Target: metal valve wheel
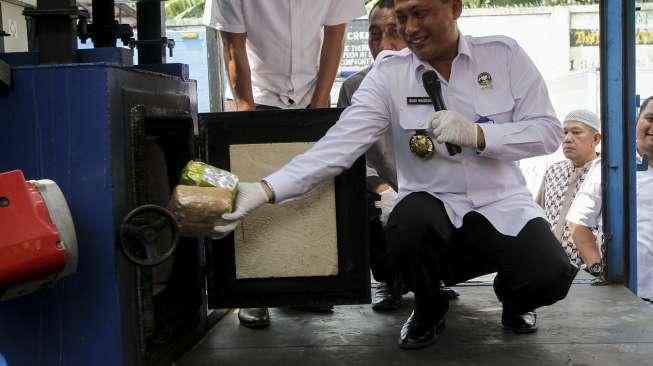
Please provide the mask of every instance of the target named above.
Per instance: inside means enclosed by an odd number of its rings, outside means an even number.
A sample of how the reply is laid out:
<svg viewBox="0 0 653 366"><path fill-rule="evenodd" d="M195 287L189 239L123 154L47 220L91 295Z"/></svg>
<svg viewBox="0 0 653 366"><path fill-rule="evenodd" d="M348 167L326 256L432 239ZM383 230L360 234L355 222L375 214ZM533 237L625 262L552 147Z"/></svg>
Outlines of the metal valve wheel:
<svg viewBox="0 0 653 366"><path fill-rule="evenodd" d="M162 263L170 257L176 248L179 238L179 234L176 221L173 215L165 208L155 205L143 205L131 211L125 218L122 223L120 232L121 248L126 257L131 261L141 266L155 266Z"/></svg>

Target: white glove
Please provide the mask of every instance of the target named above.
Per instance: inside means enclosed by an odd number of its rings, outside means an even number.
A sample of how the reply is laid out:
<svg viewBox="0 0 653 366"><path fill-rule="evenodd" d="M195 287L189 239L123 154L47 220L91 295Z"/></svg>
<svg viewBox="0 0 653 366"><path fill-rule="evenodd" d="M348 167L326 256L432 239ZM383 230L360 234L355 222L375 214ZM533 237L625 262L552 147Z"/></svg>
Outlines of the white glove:
<svg viewBox="0 0 653 366"><path fill-rule="evenodd" d="M223 214L222 217L226 222L214 227L214 231L221 233L228 233L234 230L242 219L250 212L269 201L268 196L262 185L263 183L258 182L253 183L242 182L238 184L238 191L235 202L235 208L233 212Z"/></svg>
<svg viewBox="0 0 653 366"><path fill-rule="evenodd" d="M392 189L390 188L380 193L381 199L380 201L375 202L375 207L380 208L381 212L380 219L384 227L386 225L390 214L392 211L395 205L397 197L397 193Z"/></svg>
<svg viewBox="0 0 653 366"><path fill-rule="evenodd" d="M439 143L450 143L464 147L477 147L477 125L456 111L444 110L433 113L430 124L434 136Z"/></svg>

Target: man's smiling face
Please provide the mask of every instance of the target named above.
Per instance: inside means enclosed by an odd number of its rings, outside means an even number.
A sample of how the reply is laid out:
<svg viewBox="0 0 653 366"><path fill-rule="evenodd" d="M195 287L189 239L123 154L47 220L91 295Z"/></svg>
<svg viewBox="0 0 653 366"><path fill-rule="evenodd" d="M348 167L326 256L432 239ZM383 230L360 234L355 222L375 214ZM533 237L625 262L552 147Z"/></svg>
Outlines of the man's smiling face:
<svg viewBox="0 0 653 366"><path fill-rule="evenodd" d="M649 102L644 110L640 112L637 123L636 130L636 135L638 148L643 152L648 154L652 158L651 154L653 153L653 102Z"/></svg>
<svg viewBox="0 0 653 366"><path fill-rule="evenodd" d="M457 53L458 32L456 22L462 11L462 4L460 0L396 0L395 5L398 31L404 39L409 49L420 59L432 63L440 61L451 61Z"/></svg>

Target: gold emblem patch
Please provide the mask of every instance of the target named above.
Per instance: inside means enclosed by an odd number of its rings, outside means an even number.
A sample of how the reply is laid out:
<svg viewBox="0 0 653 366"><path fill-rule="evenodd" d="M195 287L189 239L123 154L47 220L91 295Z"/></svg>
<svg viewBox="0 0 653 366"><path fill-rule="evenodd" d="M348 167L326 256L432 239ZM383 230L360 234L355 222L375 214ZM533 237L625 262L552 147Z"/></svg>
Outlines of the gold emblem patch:
<svg viewBox="0 0 653 366"><path fill-rule="evenodd" d="M480 85L481 89L492 89L492 79L491 75L487 72L482 72L478 75L477 80L478 84Z"/></svg>
<svg viewBox="0 0 653 366"><path fill-rule="evenodd" d="M411 136L409 143L409 147L412 152L419 157L424 159L429 158L433 154L434 150L434 146L433 142L430 137L426 134L426 130L417 130L413 136Z"/></svg>

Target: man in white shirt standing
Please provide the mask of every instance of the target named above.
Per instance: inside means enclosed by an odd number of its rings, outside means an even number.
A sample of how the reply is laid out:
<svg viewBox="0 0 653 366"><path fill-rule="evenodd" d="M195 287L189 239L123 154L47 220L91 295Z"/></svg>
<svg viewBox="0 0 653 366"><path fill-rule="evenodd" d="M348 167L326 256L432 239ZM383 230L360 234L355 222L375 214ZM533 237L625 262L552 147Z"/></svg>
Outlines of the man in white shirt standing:
<svg viewBox="0 0 653 366"><path fill-rule="evenodd" d="M650 302L653 298L653 158L653 107L652 96L642 102L637 120L636 130L637 148L637 163L642 164L644 154L649 157L649 165L639 168L636 174L637 212L637 295ZM592 167L572 204L567 215L567 219L571 224L572 237L576 243L587 242L589 246L601 238L602 206L601 175L601 165L599 161L595 161ZM602 264L598 261L592 264L588 263L591 272L594 265L596 271L601 270ZM599 238L595 237L589 229L595 227L599 228Z"/></svg>
<svg viewBox="0 0 653 366"><path fill-rule="evenodd" d="M258 105L260 110L266 107L287 108L328 107L331 89L343 51L343 41L347 22L365 14L365 10L361 0L325 0L319 1L301 0L250 1L244 0L212 0L206 2L204 23L219 30L224 47L225 64L230 88L233 94L236 110L241 111L254 110Z"/></svg>
<svg viewBox="0 0 653 366"><path fill-rule="evenodd" d="M498 272L494 290L503 304L502 324L506 329L519 333L529 333L537 330L535 308L555 303L565 297L577 271L552 233L541 209L534 202L516 162L521 159L551 153L557 149L562 139L562 127L553 110L543 78L530 59L514 40L503 36L479 37L464 36L458 30L457 21L462 11L462 0L394 0L398 30L409 48L380 61L367 75L353 97L352 105L343 112L338 122L307 152L296 157L285 166L260 182L240 184L234 212L222 217L232 222L215 230L230 231L251 211L267 202L279 203L303 194L346 169L388 131L392 133L398 185L398 202L390 215L386 229L390 257L402 280L415 295L415 309L401 329L398 344L403 349L421 348L433 344L445 327L444 317L450 302L438 292L440 280L451 285L488 273ZM435 72L446 110L435 112L421 78ZM457 149L444 143L460 146L461 153L450 155Z"/></svg>
<svg viewBox="0 0 653 366"><path fill-rule="evenodd" d="M346 23L366 13L362 0L261 0L257 1L241 0L208 0L205 5L204 24L219 30L223 44L226 70L236 112L267 109L320 108L329 107L330 93L342 55ZM269 313L267 308L240 309L238 316L241 324L253 328L260 328L269 325Z"/></svg>

